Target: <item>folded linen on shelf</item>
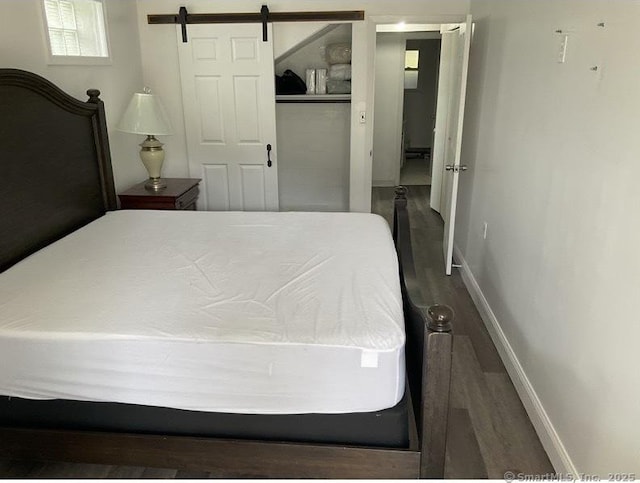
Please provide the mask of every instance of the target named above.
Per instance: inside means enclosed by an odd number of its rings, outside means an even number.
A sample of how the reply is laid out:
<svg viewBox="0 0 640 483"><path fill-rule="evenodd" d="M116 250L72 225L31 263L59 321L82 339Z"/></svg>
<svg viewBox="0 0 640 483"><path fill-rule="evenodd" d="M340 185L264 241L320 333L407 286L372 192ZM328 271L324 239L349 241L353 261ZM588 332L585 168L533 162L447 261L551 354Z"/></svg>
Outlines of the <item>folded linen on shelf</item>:
<svg viewBox="0 0 640 483"><path fill-rule="evenodd" d="M330 66L328 75L330 79L335 80L351 80L351 64L335 64Z"/></svg>
<svg viewBox="0 0 640 483"><path fill-rule="evenodd" d="M351 94L351 81L347 80L340 80L329 79L327 82L327 93L332 94Z"/></svg>
<svg viewBox="0 0 640 483"><path fill-rule="evenodd" d="M336 64L346 64L351 62L352 56L352 51L351 44L347 43L334 43L326 46L325 54L327 63L331 65Z"/></svg>

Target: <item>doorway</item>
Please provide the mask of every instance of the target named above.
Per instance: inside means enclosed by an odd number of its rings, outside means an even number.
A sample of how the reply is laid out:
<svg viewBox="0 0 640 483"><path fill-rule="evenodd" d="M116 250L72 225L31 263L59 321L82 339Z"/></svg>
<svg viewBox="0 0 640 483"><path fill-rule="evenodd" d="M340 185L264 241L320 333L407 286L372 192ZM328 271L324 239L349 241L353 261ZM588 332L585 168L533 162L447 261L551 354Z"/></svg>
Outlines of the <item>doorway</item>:
<svg viewBox="0 0 640 483"><path fill-rule="evenodd" d="M349 170L351 143L351 46L353 42L352 23L282 23L274 25L274 52L275 74L281 76L288 71L300 77L306 84L307 92L297 95L282 93L275 96L278 154L278 169L280 210L285 211L313 211L344 212L349 211ZM340 59L332 59L328 52L340 50ZM333 92L337 88L341 93Z"/></svg>
<svg viewBox="0 0 640 483"><path fill-rule="evenodd" d="M453 243L459 174L467 169L460 162L467 73L472 27L471 16L467 16L465 23L408 25L403 23L376 25L374 109L372 179L372 187L392 186L400 184L428 186L429 207L441 215L444 226L443 250L446 274L451 274L453 263ZM419 57L429 58L428 49L422 53L419 40L436 40L440 43L433 51L433 61L421 63ZM414 125L408 124L415 107L417 113ZM422 63L425 67L423 82L419 82ZM425 43L423 49L434 47Z"/></svg>
<svg viewBox="0 0 640 483"><path fill-rule="evenodd" d="M404 79L403 117L402 128L402 148L399 184L406 186L424 185L431 186L431 155L433 148L433 136L435 124L438 73L440 53L440 33L420 32L407 36L405 52Z"/></svg>
<svg viewBox="0 0 640 483"><path fill-rule="evenodd" d="M377 25L376 45L374 123L374 141L372 175L372 187L404 185L432 185L432 154L433 150L441 40L440 24L421 27L430 30L408 31L396 31L399 27L395 25Z"/></svg>

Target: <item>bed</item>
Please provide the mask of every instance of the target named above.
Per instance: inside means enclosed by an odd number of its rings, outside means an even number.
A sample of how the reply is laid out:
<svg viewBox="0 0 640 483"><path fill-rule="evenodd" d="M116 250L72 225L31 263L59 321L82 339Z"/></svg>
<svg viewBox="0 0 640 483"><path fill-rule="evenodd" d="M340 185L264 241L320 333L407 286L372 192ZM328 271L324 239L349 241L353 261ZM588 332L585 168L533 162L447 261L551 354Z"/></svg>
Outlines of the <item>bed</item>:
<svg viewBox="0 0 640 483"><path fill-rule="evenodd" d="M435 304L427 309L417 285L411 249L406 190L397 188L392 236L382 218L370 214L232 213L117 211L103 103L97 90L88 90L88 102L77 101L38 75L13 69L0 69L0 170L6 188L1 191L0 290L0 455L7 457L208 470L220 476L416 478L443 476L451 362L451 310Z"/></svg>

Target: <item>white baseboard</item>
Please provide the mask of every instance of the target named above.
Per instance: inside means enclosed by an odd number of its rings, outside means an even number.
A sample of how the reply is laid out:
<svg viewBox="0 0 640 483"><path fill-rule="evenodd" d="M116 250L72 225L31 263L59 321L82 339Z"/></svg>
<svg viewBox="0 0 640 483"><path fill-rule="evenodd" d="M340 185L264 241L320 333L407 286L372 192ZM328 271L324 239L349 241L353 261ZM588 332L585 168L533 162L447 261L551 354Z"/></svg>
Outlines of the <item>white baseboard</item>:
<svg viewBox="0 0 640 483"><path fill-rule="evenodd" d="M484 295L459 248L454 245L454 257L461 266L461 276L486 326L519 396L546 451L556 472L560 473L578 475L578 472L535 391L506 336L497 318Z"/></svg>

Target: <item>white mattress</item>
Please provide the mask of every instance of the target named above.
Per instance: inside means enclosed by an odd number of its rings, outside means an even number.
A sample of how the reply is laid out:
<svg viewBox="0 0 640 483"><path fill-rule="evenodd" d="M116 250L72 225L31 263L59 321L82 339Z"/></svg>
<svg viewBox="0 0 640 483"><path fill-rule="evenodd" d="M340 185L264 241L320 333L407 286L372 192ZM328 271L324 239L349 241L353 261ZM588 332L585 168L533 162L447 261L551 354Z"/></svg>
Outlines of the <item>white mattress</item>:
<svg viewBox="0 0 640 483"><path fill-rule="evenodd" d="M0 275L0 394L25 398L121 402L191 410L269 414L362 412L392 407L401 399L404 389L404 325L396 256L387 223L377 215L346 213L264 213L137 211L114 211L26 259Z"/></svg>

